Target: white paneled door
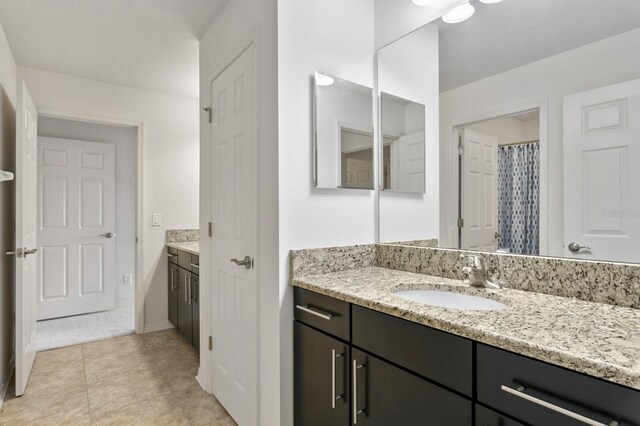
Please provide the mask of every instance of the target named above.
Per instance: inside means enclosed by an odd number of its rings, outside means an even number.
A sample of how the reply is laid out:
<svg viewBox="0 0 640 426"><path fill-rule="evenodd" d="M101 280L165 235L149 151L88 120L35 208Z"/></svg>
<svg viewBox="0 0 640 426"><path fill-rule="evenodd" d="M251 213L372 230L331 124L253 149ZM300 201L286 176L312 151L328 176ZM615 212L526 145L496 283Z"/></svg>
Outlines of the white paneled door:
<svg viewBox="0 0 640 426"><path fill-rule="evenodd" d="M393 142L391 149L392 172L391 181L391 185L393 190L401 192L424 193L425 189L425 136L424 132L421 132L403 136Z"/></svg>
<svg viewBox="0 0 640 426"><path fill-rule="evenodd" d="M498 201L497 197L498 175L498 138L473 131L464 128L462 132L463 151L462 160L462 192L461 196L463 225L461 248L486 251L496 251L498 241Z"/></svg>
<svg viewBox="0 0 640 426"><path fill-rule="evenodd" d="M38 279L38 320L114 309L116 301L115 259L115 146L111 144L41 137L38 140L39 157L38 168L38 242L40 250L40 261Z"/></svg>
<svg viewBox="0 0 640 426"><path fill-rule="evenodd" d="M257 246L257 142L255 134L254 93L254 48L250 47L213 81L211 87L212 117L212 216L213 228L212 251L212 330L213 336L212 373L213 393L240 426L257 424L257 380L258 348L257 275L254 262Z"/></svg>
<svg viewBox="0 0 640 426"><path fill-rule="evenodd" d="M564 221L565 235L564 254L569 257L600 260L631 262L640 262L640 190L638 184L640 180L640 79L626 82L568 96L564 100Z"/></svg>
<svg viewBox="0 0 640 426"><path fill-rule="evenodd" d="M15 392L18 396L24 393L36 353L35 345L37 304L36 290L37 252L37 222L36 218L37 202L37 111L24 83L18 84L16 122L16 250L6 253L16 257L15 292L16 301L15 312Z"/></svg>

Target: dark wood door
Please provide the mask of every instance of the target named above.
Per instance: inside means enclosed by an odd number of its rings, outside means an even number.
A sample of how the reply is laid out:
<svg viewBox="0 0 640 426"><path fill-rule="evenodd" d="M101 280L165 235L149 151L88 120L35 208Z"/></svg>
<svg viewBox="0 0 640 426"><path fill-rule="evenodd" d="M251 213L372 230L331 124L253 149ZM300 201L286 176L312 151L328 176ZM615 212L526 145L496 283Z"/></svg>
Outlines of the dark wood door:
<svg viewBox="0 0 640 426"><path fill-rule="evenodd" d="M189 288L191 277L191 273L181 268L178 268L178 316L178 329L188 342L192 343L192 321L191 302L189 298Z"/></svg>
<svg viewBox="0 0 640 426"><path fill-rule="evenodd" d="M348 371L349 353L348 345L296 321L294 325L294 414L296 426L316 426L339 425L347 426L349 422L349 393L348 389L349 379Z"/></svg>
<svg viewBox="0 0 640 426"><path fill-rule="evenodd" d="M174 263L169 263L168 270L168 318L171 323L178 329L178 283L179 285L178 276L178 268Z"/></svg>
<svg viewBox="0 0 640 426"><path fill-rule="evenodd" d="M199 350L200 346L200 324L199 301L199 279L198 275L191 273L191 294L192 326L192 343L195 348Z"/></svg>
<svg viewBox="0 0 640 426"><path fill-rule="evenodd" d="M401 425L405 426L420 425L447 426L472 426L472 402L465 398L368 354L353 348L351 366L352 376L352 397L354 405L350 414L351 425L376 426Z"/></svg>

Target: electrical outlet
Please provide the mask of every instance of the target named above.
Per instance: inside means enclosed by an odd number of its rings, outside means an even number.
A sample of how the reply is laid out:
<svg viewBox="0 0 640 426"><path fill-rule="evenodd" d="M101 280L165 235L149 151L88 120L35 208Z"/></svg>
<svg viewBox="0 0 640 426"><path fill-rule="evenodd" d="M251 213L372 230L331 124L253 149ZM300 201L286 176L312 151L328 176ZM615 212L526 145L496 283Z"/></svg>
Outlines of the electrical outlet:
<svg viewBox="0 0 640 426"><path fill-rule="evenodd" d="M152 216L152 226L160 226L161 224L161 214L159 213L153 213Z"/></svg>
<svg viewBox="0 0 640 426"><path fill-rule="evenodd" d="M124 274L123 278L123 282L125 285L129 285L133 284L133 275L131 274Z"/></svg>

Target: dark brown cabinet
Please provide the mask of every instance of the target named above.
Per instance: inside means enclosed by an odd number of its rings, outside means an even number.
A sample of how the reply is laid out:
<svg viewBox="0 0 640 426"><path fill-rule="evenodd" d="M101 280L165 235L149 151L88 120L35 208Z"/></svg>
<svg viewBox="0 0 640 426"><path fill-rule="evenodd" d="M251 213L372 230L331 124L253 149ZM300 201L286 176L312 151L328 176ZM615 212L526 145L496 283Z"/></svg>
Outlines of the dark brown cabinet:
<svg viewBox="0 0 640 426"><path fill-rule="evenodd" d="M168 294L168 311L169 321L175 326L185 339L197 349L199 349L200 341L199 282L199 256L168 247L167 254L169 259Z"/></svg>
<svg viewBox="0 0 640 426"><path fill-rule="evenodd" d="M640 392L623 386L490 346L296 287L294 294L294 417L296 426L319 425L375 425L530 426L594 424L640 426Z"/></svg>
<svg viewBox="0 0 640 426"><path fill-rule="evenodd" d="M168 271L168 318L171 324L173 324L177 329L178 325L178 285L179 281L178 274L179 269L177 265L173 263L169 262Z"/></svg>
<svg viewBox="0 0 640 426"><path fill-rule="evenodd" d="M294 353L294 371L295 425L301 425L318 426L347 424L349 405L348 378L349 346L342 342L297 321L294 325L294 334L296 343Z"/></svg>

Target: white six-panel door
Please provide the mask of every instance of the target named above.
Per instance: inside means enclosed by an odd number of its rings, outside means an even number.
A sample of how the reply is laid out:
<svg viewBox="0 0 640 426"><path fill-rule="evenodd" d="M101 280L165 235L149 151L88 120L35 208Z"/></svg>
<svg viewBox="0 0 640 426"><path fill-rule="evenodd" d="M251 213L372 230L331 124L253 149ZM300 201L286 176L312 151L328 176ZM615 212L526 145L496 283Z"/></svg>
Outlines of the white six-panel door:
<svg viewBox="0 0 640 426"><path fill-rule="evenodd" d="M640 146L640 79L626 82L568 96L564 100L564 202L565 256L589 259L631 262L640 262ZM585 248L575 251L569 250L569 243L575 243Z"/></svg>
<svg viewBox="0 0 640 426"><path fill-rule="evenodd" d="M15 293L16 302L15 311L15 392L18 397L24 393L36 353L35 345L37 306L36 287L37 259L37 222L36 218L37 200L37 111L24 83L20 82L17 95L16 133L16 246L14 253L16 258Z"/></svg>
<svg viewBox="0 0 640 426"><path fill-rule="evenodd" d="M246 255L253 260L257 249L257 144L255 136L254 93L254 50L251 46L212 82L211 93L213 113L212 134L212 219L213 227L212 250L212 330L213 336L212 373L213 393L240 426L257 424L257 358L258 348L257 275L250 259L248 267L234 263L231 259L243 260Z"/></svg>
<svg viewBox="0 0 640 426"><path fill-rule="evenodd" d="M498 175L498 138L473 131L464 128L463 133L462 189L462 216L464 220L464 225L462 229L462 248L467 249L486 251L493 251L497 249L498 215L497 183Z"/></svg>
<svg viewBox="0 0 640 426"><path fill-rule="evenodd" d="M38 281L38 320L114 309L116 301L115 262L115 160L115 147L111 144L41 137L38 141L39 154L38 175L38 241L40 249L40 263Z"/></svg>

